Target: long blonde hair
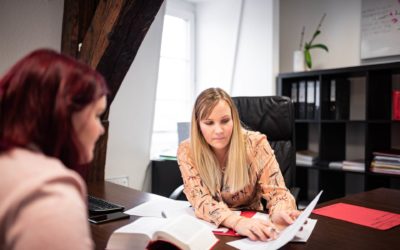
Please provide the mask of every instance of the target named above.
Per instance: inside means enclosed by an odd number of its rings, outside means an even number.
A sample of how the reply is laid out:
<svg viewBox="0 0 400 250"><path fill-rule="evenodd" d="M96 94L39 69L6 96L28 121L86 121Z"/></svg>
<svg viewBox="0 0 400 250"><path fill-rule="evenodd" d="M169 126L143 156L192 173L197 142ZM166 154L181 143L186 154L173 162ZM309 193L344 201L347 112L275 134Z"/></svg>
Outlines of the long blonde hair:
<svg viewBox="0 0 400 250"><path fill-rule="evenodd" d="M239 118L238 112L230 96L223 90L219 88L210 88L203 91L197 98L193 109L191 123L191 134L190 138L194 161L203 183L207 186L213 196L214 196L221 190L222 186L228 186L231 194L244 188L250 181L247 163L247 158L245 140ZM224 101L230 106L233 124L233 129L228 151L227 164L224 176L215 154L210 146L206 141L200 129L200 121L207 118L211 113L220 100Z"/></svg>

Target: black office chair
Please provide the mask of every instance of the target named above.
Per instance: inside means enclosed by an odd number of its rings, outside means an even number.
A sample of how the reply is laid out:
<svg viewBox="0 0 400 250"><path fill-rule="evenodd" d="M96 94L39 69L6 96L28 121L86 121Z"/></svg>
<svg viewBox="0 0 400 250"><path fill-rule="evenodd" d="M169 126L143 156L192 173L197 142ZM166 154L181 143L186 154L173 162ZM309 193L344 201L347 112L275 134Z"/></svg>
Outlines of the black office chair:
<svg viewBox="0 0 400 250"><path fill-rule="evenodd" d="M293 196L297 199L300 189L295 187L296 169L296 151L295 144L294 111L294 107L290 98L282 96L256 96L252 97L234 97L232 98L238 110L240 118L244 126L251 130L258 131L266 135L271 146L274 151L287 187L289 188Z"/></svg>
<svg viewBox="0 0 400 250"><path fill-rule="evenodd" d="M240 119L244 126L251 130L258 131L266 135L271 146L274 151L286 184L297 201L297 199L300 189L295 186L295 177L296 162L295 157L296 151L295 146L294 113L294 108L290 98L282 96L263 96L261 97L234 97L232 98L238 110ZM176 189L174 191L169 197L173 199L184 199L184 194L182 196L183 184Z"/></svg>

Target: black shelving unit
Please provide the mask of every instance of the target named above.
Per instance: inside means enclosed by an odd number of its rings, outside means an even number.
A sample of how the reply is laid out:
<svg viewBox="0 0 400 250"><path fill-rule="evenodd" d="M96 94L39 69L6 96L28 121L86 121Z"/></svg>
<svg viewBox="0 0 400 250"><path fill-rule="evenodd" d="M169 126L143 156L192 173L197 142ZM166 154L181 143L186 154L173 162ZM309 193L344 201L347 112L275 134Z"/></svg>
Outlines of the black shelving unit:
<svg viewBox="0 0 400 250"><path fill-rule="evenodd" d="M296 170L297 180L297 186L301 187L299 198L307 201L314 196L318 190L324 189L323 201L341 197L351 193L369 190L379 187L386 187L400 189L400 175L382 174L374 173L369 170L374 151L384 151L400 147L400 122L392 120L392 92L400 89L400 62L333 69L279 74L277 78L277 94L292 97L293 93L293 86L296 86L294 95L299 99L300 92L299 87L302 81L306 87L310 81L315 83L315 96L311 99L315 106L314 116L301 115L301 105L298 101L295 105L297 109L295 127L297 150L312 150L318 153L318 160L311 166L303 167L298 165ZM352 160L361 158L365 164L365 172L356 172L332 169L328 167L329 162L334 161ZM336 89L336 96L332 102L332 84ZM307 95L303 100L307 106Z"/></svg>

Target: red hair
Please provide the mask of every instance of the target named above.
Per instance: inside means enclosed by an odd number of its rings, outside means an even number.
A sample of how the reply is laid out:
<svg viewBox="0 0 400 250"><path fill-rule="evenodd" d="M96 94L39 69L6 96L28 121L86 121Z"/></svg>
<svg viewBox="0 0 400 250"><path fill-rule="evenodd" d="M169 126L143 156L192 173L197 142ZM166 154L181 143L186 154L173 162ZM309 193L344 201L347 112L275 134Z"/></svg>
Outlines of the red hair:
<svg viewBox="0 0 400 250"><path fill-rule="evenodd" d="M36 148L46 155L58 158L68 167L76 170L79 166L78 162L80 158L81 147L72 125L72 114L81 110L86 106L101 97L108 94L108 89L104 78L97 72L88 66L69 57L48 49L40 49L29 54L14 65L0 80L0 154L16 147L22 147L32 150Z"/></svg>

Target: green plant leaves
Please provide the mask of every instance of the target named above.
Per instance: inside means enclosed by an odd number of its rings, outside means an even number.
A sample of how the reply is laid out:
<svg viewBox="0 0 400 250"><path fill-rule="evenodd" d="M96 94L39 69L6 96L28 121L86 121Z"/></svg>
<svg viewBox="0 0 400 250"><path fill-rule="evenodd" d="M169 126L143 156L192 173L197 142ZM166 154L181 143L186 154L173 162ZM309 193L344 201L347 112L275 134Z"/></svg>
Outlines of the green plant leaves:
<svg viewBox="0 0 400 250"><path fill-rule="evenodd" d="M326 45L322 44L313 44L314 39L320 34L321 34L320 28L324 19L326 15L326 13L324 13L319 24L318 25L309 43L305 42L304 49L304 56L305 62L308 68L311 69L312 67L312 61L310 51L311 49L318 48L325 50L327 52L329 52L328 48ZM302 37L304 33L304 26L303 28Z"/></svg>
<svg viewBox="0 0 400 250"><path fill-rule="evenodd" d="M325 50L326 52L330 52L329 51L327 46L323 44L316 44L309 46L308 50L309 49L318 48Z"/></svg>
<svg viewBox="0 0 400 250"><path fill-rule="evenodd" d="M306 64L309 69L313 68L312 67L312 63L311 56L309 49L305 49L304 51L305 59Z"/></svg>

